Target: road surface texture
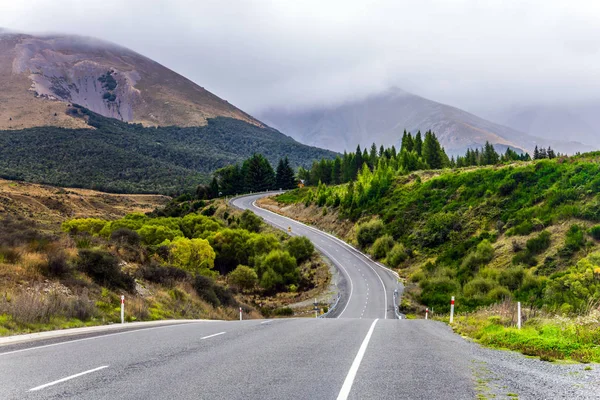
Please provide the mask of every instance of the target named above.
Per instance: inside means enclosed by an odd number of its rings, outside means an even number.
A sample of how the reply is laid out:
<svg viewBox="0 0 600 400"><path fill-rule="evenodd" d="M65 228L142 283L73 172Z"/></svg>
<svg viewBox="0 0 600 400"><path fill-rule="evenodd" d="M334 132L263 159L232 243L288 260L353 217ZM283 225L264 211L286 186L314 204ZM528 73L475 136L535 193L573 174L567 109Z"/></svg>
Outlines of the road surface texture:
<svg viewBox="0 0 600 400"><path fill-rule="evenodd" d="M104 335L55 339L0 347L0 399L370 399L443 399L510 398L517 394L519 399L597 399L600 392L600 368L594 364L589 371L582 365L558 365L524 357L515 353L485 349L456 335L445 325L436 321L395 319L390 292L396 285L393 275L334 239L257 209L257 214L285 229L292 226L292 233L305 233L346 275L348 281L337 314L325 319L305 318L235 321L198 321L108 333ZM236 205L243 208L253 198L236 199Z"/></svg>

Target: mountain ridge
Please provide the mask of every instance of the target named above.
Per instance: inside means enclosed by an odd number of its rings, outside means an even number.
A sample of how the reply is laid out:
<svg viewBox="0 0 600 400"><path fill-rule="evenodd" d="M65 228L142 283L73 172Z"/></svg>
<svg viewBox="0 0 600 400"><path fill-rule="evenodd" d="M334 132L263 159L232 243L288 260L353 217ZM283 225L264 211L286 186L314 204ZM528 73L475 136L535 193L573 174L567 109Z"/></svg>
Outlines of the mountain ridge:
<svg viewBox="0 0 600 400"><path fill-rule="evenodd" d="M259 119L304 143L337 151L354 150L357 143L364 147L374 142L379 145L389 146L393 145L398 146L404 130L413 132L430 130L434 131L449 154L455 155L464 153L467 148L481 147L488 141L501 149L508 147L518 150L531 152L536 145L551 146L562 152L571 152L589 150L585 145L575 142L571 143L538 138L486 120L459 108L433 101L397 88L392 88L387 91L337 105L301 110L287 110L280 108L273 108L257 114Z"/></svg>
<svg viewBox="0 0 600 400"><path fill-rule="evenodd" d="M106 117L115 118L126 122L141 123L145 126L204 126L209 118L222 117L235 118L259 127L264 126L261 122L185 77L139 53L116 44L93 38L60 34L32 35L0 29L0 130L22 129L40 126L57 126L69 128L83 128L82 120L74 120L65 113L70 104L78 104Z"/></svg>

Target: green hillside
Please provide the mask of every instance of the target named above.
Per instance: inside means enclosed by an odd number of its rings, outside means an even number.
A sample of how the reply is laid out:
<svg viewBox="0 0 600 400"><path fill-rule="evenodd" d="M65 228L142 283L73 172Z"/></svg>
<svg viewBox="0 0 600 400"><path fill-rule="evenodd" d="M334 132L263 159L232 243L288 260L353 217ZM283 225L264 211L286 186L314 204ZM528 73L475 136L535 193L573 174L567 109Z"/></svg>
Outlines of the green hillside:
<svg viewBox="0 0 600 400"><path fill-rule="evenodd" d="M71 108L72 113L86 118L95 129L67 129L52 127L31 128L18 131L0 131L0 177L61 186L89 188L112 192L137 193L175 193L194 188L197 184L208 182L209 176L216 169L239 162L255 153L261 153L275 166L281 157L287 156L292 166L309 166L314 159L334 157L336 153L303 145L273 129L257 127L239 120L222 117L209 120L207 126L186 128L172 127L147 128L137 124L129 124L97 115L84 108Z"/></svg>
<svg viewBox="0 0 600 400"><path fill-rule="evenodd" d="M596 253L600 241L600 182L599 153L590 153L583 156L488 167L426 171L404 175L394 174L383 159L373 171L365 168L356 181L347 185L329 186L322 185L285 194L277 199L282 202L327 207L327 213L338 212L341 219L348 218L358 222L355 236L350 239L408 279L407 294L404 305L407 312L415 309L417 303L433 307L440 312L448 312L450 295L455 295L463 310L471 310L511 298L544 310L566 314L584 313L600 300L600 254Z"/></svg>

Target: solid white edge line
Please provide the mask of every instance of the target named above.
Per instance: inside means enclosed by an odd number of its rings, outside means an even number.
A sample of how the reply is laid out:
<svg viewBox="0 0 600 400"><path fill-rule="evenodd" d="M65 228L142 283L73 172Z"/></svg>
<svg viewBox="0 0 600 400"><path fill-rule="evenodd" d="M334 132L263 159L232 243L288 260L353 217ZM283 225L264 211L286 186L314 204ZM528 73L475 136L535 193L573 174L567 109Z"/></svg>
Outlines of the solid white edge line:
<svg viewBox="0 0 600 400"><path fill-rule="evenodd" d="M208 322L210 323L219 321L203 321L199 322L194 322L175 324L149 328L144 328L129 330L122 332L113 333L104 335L102 334L96 336L79 339L71 340L66 340L62 342L39 346L26 348L2 353L0 353L0 357L7 355L23 352L57 346L80 342L85 341L98 339L142 331L147 331L166 328L169 328L204 322Z"/></svg>
<svg viewBox="0 0 600 400"><path fill-rule="evenodd" d="M338 395L337 400L346 400L348 397L363 357L365 353L373 332L378 319L375 319L372 324L364 340L363 341L355 358L346 377L341 389Z"/></svg>
<svg viewBox="0 0 600 400"><path fill-rule="evenodd" d="M218 333L206 336L201 338L201 340L207 339L221 335L225 334L227 332L220 332Z"/></svg>
<svg viewBox="0 0 600 400"><path fill-rule="evenodd" d="M107 365L99 367L76 374L42 385L41 385L28 390L31 392L40 390L72 379L91 373L110 367Z"/></svg>

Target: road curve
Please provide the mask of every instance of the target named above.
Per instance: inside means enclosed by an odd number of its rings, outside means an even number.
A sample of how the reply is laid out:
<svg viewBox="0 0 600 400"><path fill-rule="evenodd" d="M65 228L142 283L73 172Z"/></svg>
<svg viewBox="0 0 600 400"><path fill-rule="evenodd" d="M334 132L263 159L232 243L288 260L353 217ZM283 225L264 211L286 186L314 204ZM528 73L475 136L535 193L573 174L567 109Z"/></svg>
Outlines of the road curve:
<svg viewBox="0 0 600 400"><path fill-rule="evenodd" d="M305 236L311 240L317 250L330 259L345 279L340 288L342 295L336 311L330 316L340 318L395 319L394 290L402 291L402 286L399 282L394 272L375 262L354 248L331 235L291 219L261 208L256 205L256 200L272 194L263 194L265 193L234 198L230 203L238 208L250 210L262 218L271 225L297 236Z"/></svg>

